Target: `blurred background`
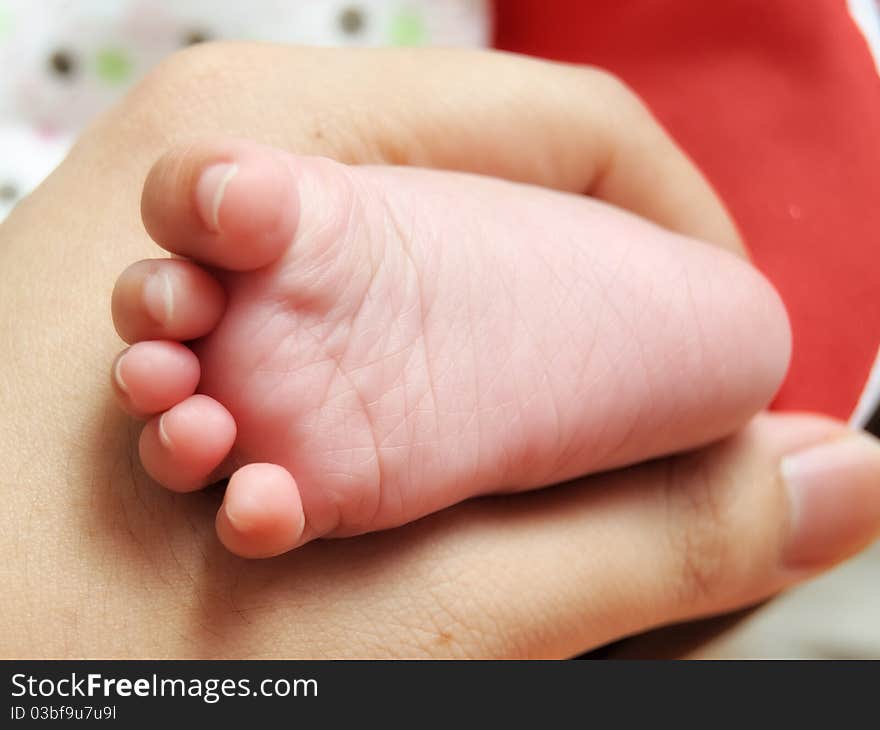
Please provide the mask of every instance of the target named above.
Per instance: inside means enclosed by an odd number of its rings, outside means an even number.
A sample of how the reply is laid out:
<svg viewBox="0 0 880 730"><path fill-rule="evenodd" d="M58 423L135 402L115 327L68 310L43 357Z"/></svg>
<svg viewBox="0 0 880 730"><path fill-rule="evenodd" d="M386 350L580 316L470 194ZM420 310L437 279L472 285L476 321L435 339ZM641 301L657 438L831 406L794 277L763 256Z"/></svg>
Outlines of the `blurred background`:
<svg viewBox="0 0 880 730"><path fill-rule="evenodd" d="M0 0L0 160L0 220L20 198L32 190L60 161L76 134L98 113L118 99L152 67L169 54L195 43L221 39L252 40L330 46L486 46L490 41L490 9L484 0L362 0L354 3L341 0L95 0Z"/></svg>

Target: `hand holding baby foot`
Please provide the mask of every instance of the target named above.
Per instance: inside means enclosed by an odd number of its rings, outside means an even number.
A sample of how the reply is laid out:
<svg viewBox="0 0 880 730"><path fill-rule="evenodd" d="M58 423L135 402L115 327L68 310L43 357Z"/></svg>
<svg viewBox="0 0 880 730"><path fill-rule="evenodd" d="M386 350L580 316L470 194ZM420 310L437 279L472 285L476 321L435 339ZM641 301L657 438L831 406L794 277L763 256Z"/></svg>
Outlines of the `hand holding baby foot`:
<svg viewBox="0 0 880 730"><path fill-rule="evenodd" d="M321 158L299 157L243 141L203 144L164 156L148 178L142 204L146 228L161 246L186 258L135 263L121 276L112 300L117 331L133 345L113 367L118 396L131 413L151 417L141 437L140 455L147 472L170 489L188 491L235 472L217 521L220 537L233 551L248 556L274 555L316 537L350 535L399 525L475 495L534 488L706 443L732 431L768 402L783 376L788 356L787 321L775 293L752 267L726 252L683 238L587 198L477 176L407 168L349 167Z"/></svg>
<svg viewBox="0 0 880 730"><path fill-rule="evenodd" d="M765 417L716 446L608 473L523 498L475 500L404 528L351 541L319 541L280 559L244 564L215 545L203 519L214 511L214 495L176 496L154 488L131 460L131 430L105 401L105 368L118 344L107 334L105 301L94 295L132 260L153 255L132 215L148 166L170 145L228 130L355 163L399 162L470 170L576 192L585 190L699 240L723 243L732 229L705 184L682 156L656 154L658 128L627 150L606 155L619 174L591 161L597 140L609 139L590 120L608 121L624 146L641 135L613 112L620 107L568 67L491 54L330 51L208 44L184 55L175 71L99 126L0 230L0 261L16 274L0 291L0 340L6 359L1 390L0 461L3 465L2 544L5 555L3 614L12 630L0 632L4 656L241 657L565 657L647 629L756 602L850 555L877 532L877 444L866 440L855 470L827 457L826 446L857 454L843 426L815 418ZM810 457L831 502L815 501L802 535L823 558L790 571L792 514L806 515L802 502L794 510L779 474L779 458L814 445L824 452ZM159 413L192 389L184 379L156 381L155 401L123 401L136 414ZM145 338L191 339L189 316L173 322L188 301L175 297L167 336L153 318L142 319ZM726 320L706 310L702 333L712 351L728 335ZM749 351L713 374L719 389L735 381ZM119 369L132 384L145 373L127 355ZM529 114L511 116L511 98L527 101ZM223 272L193 265L221 284ZM816 511L836 528L816 527ZM594 170L602 170L602 184L592 184ZM191 205L185 194L164 197Z"/></svg>

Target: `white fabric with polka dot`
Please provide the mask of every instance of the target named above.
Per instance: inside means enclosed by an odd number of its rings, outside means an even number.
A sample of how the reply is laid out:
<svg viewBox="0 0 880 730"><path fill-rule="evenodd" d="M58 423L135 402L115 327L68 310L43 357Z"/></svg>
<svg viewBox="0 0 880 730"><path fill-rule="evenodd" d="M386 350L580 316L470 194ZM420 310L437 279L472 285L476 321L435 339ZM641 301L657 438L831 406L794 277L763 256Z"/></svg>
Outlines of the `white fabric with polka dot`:
<svg viewBox="0 0 880 730"><path fill-rule="evenodd" d="M57 165L77 133L97 114L122 96L126 90L164 57L192 43L216 39L257 40L294 44L368 46L393 45L430 45L480 47L488 44L491 27L488 0L185 0L0 0L0 136L0 220Z"/></svg>

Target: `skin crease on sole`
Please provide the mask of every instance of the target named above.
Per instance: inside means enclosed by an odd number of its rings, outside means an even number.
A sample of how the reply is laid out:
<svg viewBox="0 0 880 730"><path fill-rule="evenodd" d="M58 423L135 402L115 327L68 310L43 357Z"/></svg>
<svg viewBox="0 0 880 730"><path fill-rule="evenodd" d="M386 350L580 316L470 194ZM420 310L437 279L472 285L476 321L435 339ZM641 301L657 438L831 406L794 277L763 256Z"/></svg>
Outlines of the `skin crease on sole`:
<svg viewBox="0 0 880 730"><path fill-rule="evenodd" d="M528 489L702 445L731 432L770 401L787 368L791 340L785 311L775 292L752 266L725 251L682 237L591 199L467 174L387 167L348 167L323 158L296 157L245 141L222 141L171 152L160 160L146 182L141 209L147 230L160 245L183 258L137 262L121 275L113 295L114 322L121 336L133 345L113 367L115 390L125 410L148 421L141 438L140 457L149 474L168 488L187 492L236 471L217 519L218 535L233 552L249 557L272 556L320 536L344 536L400 525L474 495ZM153 376L140 377L148 357Z"/></svg>

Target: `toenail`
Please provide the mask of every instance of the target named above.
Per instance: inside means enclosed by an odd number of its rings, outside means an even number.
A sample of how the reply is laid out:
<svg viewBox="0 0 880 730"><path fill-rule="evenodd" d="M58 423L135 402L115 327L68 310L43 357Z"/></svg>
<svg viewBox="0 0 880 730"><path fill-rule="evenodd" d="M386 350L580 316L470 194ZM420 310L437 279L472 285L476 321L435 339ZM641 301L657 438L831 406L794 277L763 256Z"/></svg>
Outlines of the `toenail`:
<svg viewBox="0 0 880 730"><path fill-rule="evenodd" d="M235 502L228 500L223 504L227 519L236 531L242 533L246 533L252 528L252 522L248 517L248 510L247 505L242 505L239 500Z"/></svg>
<svg viewBox="0 0 880 730"><path fill-rule="evenodd" d="M170 449L172 444L170 439L164 426L164 419L166 414L162 414L159 419L158 424L158 433L159 439L162 444L165 448Z"/></svg>
<svg viewBox="0 0 880 730"><path fill-rule="evenodd" d="M220 163L211 166L204 170L196 186L196 201L199 213L205 226L212 232L220 231L219 215L220 208L227 185L238 171L238 164Z"/></svg>
<svg viewBox="0 0 880 730"><path fill-rule="evenodd" d="M126 353L122 353L117 359L113 372L114 379L119 389L124 393L128 394L129 391L121 373L121 365Z"/></svg>
<svg viewBox="0 0 880 730"><path fill-rule="evenodd" d="M150 275L144 285L143 292L144 305L152 318L158 322L167 323L172 320L174 309L173 289L170 277L167 273L159 272Z"/></svg>

